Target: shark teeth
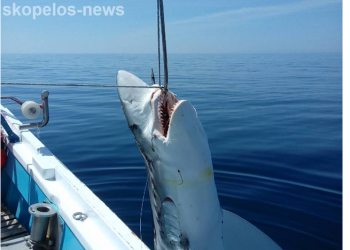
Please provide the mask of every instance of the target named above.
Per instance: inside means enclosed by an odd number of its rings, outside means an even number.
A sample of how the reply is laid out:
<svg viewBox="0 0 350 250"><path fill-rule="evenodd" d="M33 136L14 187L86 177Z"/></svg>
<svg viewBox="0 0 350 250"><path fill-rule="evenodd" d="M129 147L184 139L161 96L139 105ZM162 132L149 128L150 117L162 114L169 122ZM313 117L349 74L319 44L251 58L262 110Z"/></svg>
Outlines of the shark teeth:
<svg viewBox="0 0 350 250"><path fill-rule="evenodd" d="M168 132L170 119L178 102L178 101L174 95L170 92L163 92L160 96L158 103L158 108L159 120L162 126L162 133L165 138L166 137Z"/></svg>

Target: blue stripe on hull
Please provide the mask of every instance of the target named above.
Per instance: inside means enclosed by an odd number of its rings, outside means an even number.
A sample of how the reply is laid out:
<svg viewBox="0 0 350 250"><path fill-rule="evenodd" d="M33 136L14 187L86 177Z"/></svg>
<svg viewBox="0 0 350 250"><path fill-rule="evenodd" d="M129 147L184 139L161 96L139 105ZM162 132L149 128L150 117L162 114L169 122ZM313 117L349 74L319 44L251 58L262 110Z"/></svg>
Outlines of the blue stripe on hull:
<svg viewBox="0 0 350 250"><path fill-rule="evenodd" d="M1 177L1 197L2 201L13 214L15 214L20 223L30 231L31 226L30 215L28 211L29 206L36 203L41 203L44 201L50 202L39 187L11 152L8 152L8 159L6 165L2 170ZM60 218L63 223L64 227L62 236L60 249L65 250L82 250L84 249L74 234L66 224L60 216ZM53 203L53 207L57 208Z"/></svg>

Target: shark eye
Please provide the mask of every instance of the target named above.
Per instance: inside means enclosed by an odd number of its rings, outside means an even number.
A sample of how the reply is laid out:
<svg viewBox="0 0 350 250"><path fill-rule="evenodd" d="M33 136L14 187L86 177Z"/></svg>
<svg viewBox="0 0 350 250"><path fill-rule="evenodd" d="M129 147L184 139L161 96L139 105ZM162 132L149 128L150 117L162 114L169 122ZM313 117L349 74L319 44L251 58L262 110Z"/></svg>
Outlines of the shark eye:
<svg viewBox="0 0 350 250"><path fill-rule="evenodd" d="M173 200L169 197L167 197L163 200L169 202L173 202Z"/></svg>

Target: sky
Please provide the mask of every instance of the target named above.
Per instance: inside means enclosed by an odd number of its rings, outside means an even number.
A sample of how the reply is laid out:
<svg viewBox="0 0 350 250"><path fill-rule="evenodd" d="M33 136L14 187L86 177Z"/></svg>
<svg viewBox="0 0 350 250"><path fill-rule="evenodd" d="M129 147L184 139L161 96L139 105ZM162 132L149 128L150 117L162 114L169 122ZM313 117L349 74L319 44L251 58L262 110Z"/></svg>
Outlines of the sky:
<svg viewBox="0 0 350 250"><path fill-rule="evenodd" d="M342 0L219 0L215 1L203 0L178 0L174 1L164 0L168 53L315 53L342 52ZM149 1L143 0L59 0L55 1L45 0L1 0L1 45L2 53L157 53L156 0ZM48 16L40 15L34 20L32 15L26 16L4 15L3 6L13 7L13 2L18 6L52 6L54 2L58 6L74 6L76 10L81 9L85 6L123 6L124 15L120 16L83 16L82 14L58 16Z"/></svg>

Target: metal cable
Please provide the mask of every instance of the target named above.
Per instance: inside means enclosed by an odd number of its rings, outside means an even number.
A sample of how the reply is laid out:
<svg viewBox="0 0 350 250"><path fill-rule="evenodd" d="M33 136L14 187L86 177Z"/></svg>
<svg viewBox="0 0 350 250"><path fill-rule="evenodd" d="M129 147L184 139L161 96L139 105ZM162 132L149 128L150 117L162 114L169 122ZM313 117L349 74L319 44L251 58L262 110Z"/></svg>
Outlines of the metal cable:
<svg viewBox="0 0 350 250"><path fill-rule="evenodd" d="M160 4L159 0L157 0L157 28L158 44L158 75L159 79L158 80L159 86L161 86L161 69L160 50Z"/></svg>
<svg viewBox="0 0 350 250"><path fill-rule="evenodd" d="M23 83L7 82L3 82L2 85L21 85L40 86L45 86L64 87L94 87L99 88L97 87L106 88L163 88L165 87L159 86L126 86L108 85L90 84L68 84L42 83Z"/></svg>
<svg viewBox="0 0 350 250"><path fill-rule="evenodd" d="M168 70L167 57L166 38L165 28L164 11L163 0L159 0L160 4L160 15L161 19L162 37L163 52L164 70L164 89L167 90L168 88Z"/></svg>

